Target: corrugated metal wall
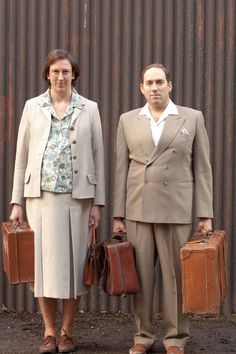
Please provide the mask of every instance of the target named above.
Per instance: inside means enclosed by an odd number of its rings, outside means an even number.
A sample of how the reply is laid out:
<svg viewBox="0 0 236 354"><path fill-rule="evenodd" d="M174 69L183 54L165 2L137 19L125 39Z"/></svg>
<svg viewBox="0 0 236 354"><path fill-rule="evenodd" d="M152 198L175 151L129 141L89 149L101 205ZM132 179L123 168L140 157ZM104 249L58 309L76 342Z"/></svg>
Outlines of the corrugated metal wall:
<svg viewBox="0 0 236 354"><path fill-rule="evenodd" d="M233 187L236 180L236 125L235 121L236 83L235 61L236 39L236 0L0 0L0 201L0 221L8 220L17 131L25 99L41 93L45 89L41 76L44 60L49 50L60 47L71 51L80 64L81 72L78 89L81 94L98 102L102 119L105 144L107 184L107 206L103 213L103 221L100 230L100 238L105 238L110 234L111 228L112 193L114 165L114 143L116 127L120 113L144 104L139 89L140 74L143 67L153 62L161 62L172 70L173 75L174 91L172 97L176 103L193 107L203 111L210 140L214 182L215 228L222 228L227 230L229 237L229 293L223 309L223 313L236 313L236 193ZM32 295L24 285L10 287L2 269L2 260L0 256L0 303L12 309L35 311L37 307ZM80 310L89 311L130 311L131 307L130 299L109 298L97 289L92 289L87 297L83 297Z"/></svg>

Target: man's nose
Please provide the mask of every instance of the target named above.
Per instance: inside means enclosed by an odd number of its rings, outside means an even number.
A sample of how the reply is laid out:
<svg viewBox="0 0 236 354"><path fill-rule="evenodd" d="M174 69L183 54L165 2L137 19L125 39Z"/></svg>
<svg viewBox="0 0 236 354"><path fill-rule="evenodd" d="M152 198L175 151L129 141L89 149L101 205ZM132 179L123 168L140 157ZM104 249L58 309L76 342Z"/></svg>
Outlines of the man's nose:
<svg viewBox="0 0 236 354"><path fill-rule="evenodd" d="M152 90L155 91L157 91L159 87L158 86L155 82L152 86Z"/></svg>

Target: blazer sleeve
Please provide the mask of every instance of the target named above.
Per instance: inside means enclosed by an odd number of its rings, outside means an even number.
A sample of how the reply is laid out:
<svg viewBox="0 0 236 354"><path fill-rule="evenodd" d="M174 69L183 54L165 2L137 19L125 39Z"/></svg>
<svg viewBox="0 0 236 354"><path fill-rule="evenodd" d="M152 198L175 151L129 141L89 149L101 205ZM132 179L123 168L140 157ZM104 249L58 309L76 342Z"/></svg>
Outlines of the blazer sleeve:
<svg viewBox="0 0 236 354"><path fill-rule="evenodd" d="M118 217L125 218L126 193L127 191L127 178L129 166L129 151L126 140L125 136L123 120L123 115L121 115L118 125L117 131L116 144L116 165L115 172L114 195L114 200L113 217Z"/></svg>
<svg viewBox="0 0 236 354"><path fill-rule="evenodd" d="M195 185L195 200L196 216L199 217L209 218L213 218L213 202L212 179L212 173L210 161L210 155L209 142L206 130L204 124L204 119L202 113L198 112L196 132L193 148L193 169Z"/></svg>
<svg viewBox="0 0 236 354"><path fill-rule="evenodd" d="M104 160L104 151L102 131L100 116L97 104L95 104L93 112L92 129L92 145L94 164L95 174L96 180L96 184L94 200L93 204L103 206L105 205L105 183Z"/></svg>
<svg viewBox="0 0 236 354"><path fill-rule="evenodd" d="M28 107L28 103L26 102L22 115L19 127L18 133L15 163L14 171L13 186L11 204L15 203L23 205L24 186L24 182L26 167L27 167L29 147L30 134L29 119Z"/></svg>

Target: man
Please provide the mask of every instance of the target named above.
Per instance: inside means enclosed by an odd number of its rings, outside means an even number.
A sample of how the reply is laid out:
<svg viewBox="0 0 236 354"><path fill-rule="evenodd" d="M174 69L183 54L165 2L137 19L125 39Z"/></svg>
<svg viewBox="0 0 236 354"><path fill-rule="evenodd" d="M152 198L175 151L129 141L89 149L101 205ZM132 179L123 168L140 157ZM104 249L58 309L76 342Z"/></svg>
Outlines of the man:
<svg viewBox="0 0 236 354"><path fill-rule="evenodd" d="M192 212L194 204L198 223L198 230L211 230L213 214L212 205L212 176L209 158L209 144L202 113L193 109L175 105L171 100L169 96L172 90L169 71L161 64L152 64L143 70L140 88L147 102L143 108L136 109L121 115L117 133L117 157L115 179L113 233L119 232L126 233L134 248L140 285L140 292L134 296L134 314L137 330L134 340L134 346L129 350L129 354L145 354L153 347L156 338L152 324L152 311L155 275L155 264L158 253L162 273L163 289L162 314L165 326L164 344L167 354L183 354L185 345L189 335L189 324L188 317L182 314L181 274L180 259L180 249L190 238L192 231Z"/></svg>

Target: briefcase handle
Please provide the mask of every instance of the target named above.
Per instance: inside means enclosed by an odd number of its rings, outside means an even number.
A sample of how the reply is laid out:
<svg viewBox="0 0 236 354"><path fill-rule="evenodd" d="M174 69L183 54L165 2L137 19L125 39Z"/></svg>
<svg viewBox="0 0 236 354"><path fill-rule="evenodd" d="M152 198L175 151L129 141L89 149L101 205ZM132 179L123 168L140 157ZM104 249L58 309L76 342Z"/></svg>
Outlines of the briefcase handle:
<svg viewBox="0 0 236 354"><path fill-rule="evenodd" d="M103 244L114 243L112 242L117 243L117 242L120 243L126 241L127 239L126 235L117 233L118 234L114 234L109 238L103 242Z"/></svg>

